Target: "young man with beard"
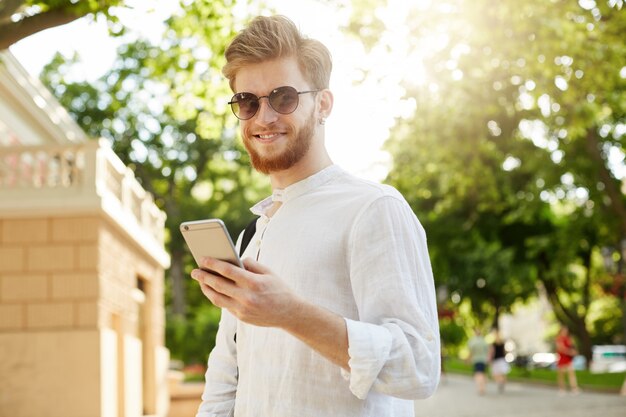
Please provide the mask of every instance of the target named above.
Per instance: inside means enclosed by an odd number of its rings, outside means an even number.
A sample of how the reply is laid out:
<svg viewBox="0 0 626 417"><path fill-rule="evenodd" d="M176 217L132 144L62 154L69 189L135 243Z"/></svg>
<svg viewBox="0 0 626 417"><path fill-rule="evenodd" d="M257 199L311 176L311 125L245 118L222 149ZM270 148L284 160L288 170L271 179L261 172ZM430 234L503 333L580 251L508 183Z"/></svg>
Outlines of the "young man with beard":
<svg viewBox="0 0 626 417"><path fill-rule="evenodd" d="M440 363L439 335L434 286L424 230L403 197L394 188L357 179L333 164L325 148L324 122L333 108L333 96L328 88L332 64L329 52L320 42L303 37L291 20L281 16L256 18L232 41L226 52L227 62L223 71L235 93L230 104L240 121L241 135L255 169L269 175L274 194L251 208L259 216L254 237L243 254L245 270L209 257L203 261L202 268L191 272L206 297L223 310L214 350L209 357L205 389L197 416L334 417L338 416L399 417L414 416L414 400L431 396L438 383Z"/></svg>

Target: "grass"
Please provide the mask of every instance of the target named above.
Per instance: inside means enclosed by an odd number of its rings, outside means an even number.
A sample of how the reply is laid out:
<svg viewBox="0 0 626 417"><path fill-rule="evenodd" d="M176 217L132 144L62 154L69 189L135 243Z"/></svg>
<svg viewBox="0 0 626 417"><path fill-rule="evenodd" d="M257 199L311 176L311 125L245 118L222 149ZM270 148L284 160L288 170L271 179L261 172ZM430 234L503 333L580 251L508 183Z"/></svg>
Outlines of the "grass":
<svg viewBox="0 0 626 417"><path fill-rule="evenodd" d="M576 371L578 384L583 389L594 390L618 393L626 377L626 372L616 373L606 373L594 374L586 370ZM508 379L512 381L543 384L557 387L556 371L551 369L535 369L529 370L512 366ZM446 358L444 366L445 371L451 373L467 375L472 375L472 366L469 364L457 358ZM184 381L187 382L204 382L204 372L194 371L196 372L186 371Z"/></svg>
<svg viewBox="0 0 626 417"><path fill-rule="evenodd" d="M203 373L195 373L185 372L184 377L184 381L185 383L192 382L205 382L205 374Z"/></svg>
<svg viewBox="0 0 626 417"><path fill-rule="evenodd" d="M619 392L620 389L626 377L626 372L614 373L606 373L594 374L586 370L576 371L578 385L583 389L587 389L610 392ZM521 382L546 384L547 385L557 386L557 374L555 370L549 369L534 369L530 370L512 366L508 379ZM472 366L464 361L454 358L446 358L444 368L446 372L468 375L472 375Z"/></svg>

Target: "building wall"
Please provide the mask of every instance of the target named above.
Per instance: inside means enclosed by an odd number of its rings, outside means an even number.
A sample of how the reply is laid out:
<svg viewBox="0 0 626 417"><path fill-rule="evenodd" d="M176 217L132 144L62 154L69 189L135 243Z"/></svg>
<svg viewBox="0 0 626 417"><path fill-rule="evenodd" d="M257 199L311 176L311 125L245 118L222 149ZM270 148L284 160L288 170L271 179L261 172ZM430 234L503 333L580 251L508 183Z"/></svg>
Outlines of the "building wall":
<svg viewBox="0 0 626 417"><path fill-rule="evenodd" d="M530 355L540 352L551 352L550 346L546 339L550 321L550 317L552 309L548 301L540 292L538 299L517 307L513 310L512 314L503 315L500 319L500 324L502 335L505 339L514 342L516 353L520 355Z"/></svg>
<svg viewBox="0 0 626 417"><path fill-rule="evenodd" d="M167 355L164 346L163 267L139 246L104 213L90 215L8 218L0 219L0 359L0 416L29 417L44 415L48 417L134 417L146 414L167 415L167 404L158 398L166 382Z"/></svg>

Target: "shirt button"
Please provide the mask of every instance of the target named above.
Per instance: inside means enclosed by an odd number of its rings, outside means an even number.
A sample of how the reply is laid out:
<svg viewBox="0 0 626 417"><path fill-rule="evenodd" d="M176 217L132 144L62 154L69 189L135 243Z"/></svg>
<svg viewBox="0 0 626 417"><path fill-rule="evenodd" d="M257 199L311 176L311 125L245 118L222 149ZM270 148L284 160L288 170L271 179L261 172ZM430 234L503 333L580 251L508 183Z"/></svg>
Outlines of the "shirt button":
<svg viewBox="0 0 626 417"><path fill-rule="evenodd" d="M429 341L433 341L434 338L433 338L432 334L428 334L427 336L427 340Z"/></svg>

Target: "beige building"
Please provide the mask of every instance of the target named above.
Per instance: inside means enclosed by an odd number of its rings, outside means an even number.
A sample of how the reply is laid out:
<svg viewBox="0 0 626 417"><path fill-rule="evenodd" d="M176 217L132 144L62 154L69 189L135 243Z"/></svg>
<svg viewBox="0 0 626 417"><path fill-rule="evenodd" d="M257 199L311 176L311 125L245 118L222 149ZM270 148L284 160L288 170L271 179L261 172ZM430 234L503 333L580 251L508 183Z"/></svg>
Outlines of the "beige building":
<svg viewBox="0 0 626 417"><path fill-rule="evenodd" d="M164 269L169 266L169 258L163 247L165 216L104 141L89 140L40 82L29 75L8 52L0 53L0 417L109 417L166 416L168 412L167 369L169 354L164 345Z"/></svg>

